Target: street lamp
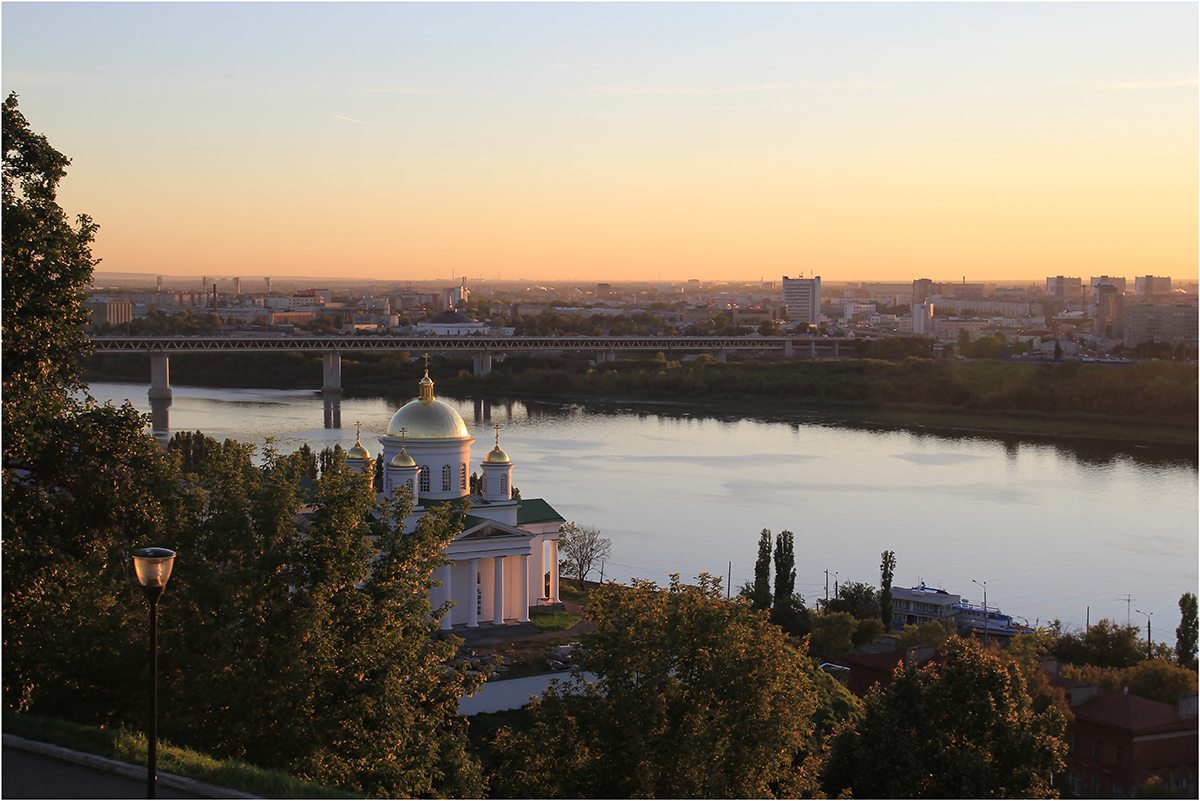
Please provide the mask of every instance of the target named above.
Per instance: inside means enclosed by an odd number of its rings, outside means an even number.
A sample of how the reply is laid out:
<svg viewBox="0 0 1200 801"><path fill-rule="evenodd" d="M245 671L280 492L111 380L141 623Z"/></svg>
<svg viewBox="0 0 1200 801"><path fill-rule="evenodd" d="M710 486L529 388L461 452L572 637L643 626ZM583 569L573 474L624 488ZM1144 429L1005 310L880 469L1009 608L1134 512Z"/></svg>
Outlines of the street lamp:
<svg viewBox="0 0 1200 801"><path fill-rule="evenodd" d="M989 619L988 614L986 581L980 582L976 580L972 579L972 582L983 588L984 592L984 629L983 633L986 638L988 631L987 633Z"/></svg>
<svg viewBox="0 0 1200 801"><path fill-rule="evenodd" d="M1151 617L1153 612L1146 613L1139 610L1133 610L1137 613L1146 615L1147 619L1147 659L1151 658L1152 641L1151 628Z"/></svg>
<svg viewBox="0 0 1200 801"><path fill-rule="evenodd" d="M150 607L150 638L149 703L147 798L156 798L156 784L157 728L156 724L157 670L157 603L164 591L172 570L175 551L161 548L145 548L134 552L133 556L136 575L143 588Z"/></svg>

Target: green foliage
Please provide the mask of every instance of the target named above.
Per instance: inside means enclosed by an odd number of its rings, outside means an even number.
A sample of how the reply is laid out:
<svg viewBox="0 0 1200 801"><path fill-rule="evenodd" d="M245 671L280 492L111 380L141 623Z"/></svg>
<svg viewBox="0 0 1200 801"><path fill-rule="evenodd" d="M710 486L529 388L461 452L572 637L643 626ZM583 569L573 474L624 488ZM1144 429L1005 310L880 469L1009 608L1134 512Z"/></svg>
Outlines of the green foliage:
<svg viewBox="0 0 1200 801"><path fill-rule="evenodd" d="M1146 658L1145 646L1139 641L1140 628L1132 625L1121 626L1108 619L1102 619L1081 634L1073 632L1063 632L1058 620L1051 624L1051 629L1059 639L1053 651L1060 663L1082 664L1110 668L1126 668Z"/></svg>
<svg viewBox="0 0 1200 801"><path fill-rule="evenodd" d="M955 623L948 621L931 621L915 626L910 625L905 627L895 639L894 647L898 650L902 650L912 647L924 645L933 645L941 648L955 632Z"/></svg>
<svg viewBox="0 0 1200 801"><path fill-rule="evenodd" d="M1188 592L1183 594L1178 601L1181 614L1181 622L1176 631L1177 639L1175 649L1175 658L1179 665L1191 668L1194 672L1197 668L1197 641L1199 632L1197 613L1197 597L1195 593Z"/></svg>
<svg viewBox="0 0 1200 801"><path fill-rule="evenodd" d="M282 771L258 768L240 760L218 760L194 750L175 746L160 739L157 745L157 765L160 772L172 774L263 798L355 798L351 794L296 778ZM5 733L39 742L48 743L110 759L146 765L147 746L144 732L134 732L124 728L110 728L72 723L61 719L13 714L5 710L3 724Z"/></svg>
<svg viewBox="0 0 1200 801"><path fill-rule="evenodd" d="M532 722L526 731L501 730L494 745L501 761L494 775L493 793L506 797L733 797L796 796L810 787L803 757L812 726L815 697L803 654L788 650L782 632L742 600L725 601L719 580L702 574L698 586L683 586L675 576L667 589L639 580L629 587L609 585L593 590L585 614L597 623L597 631L586 640L581 666L566 684L555 684L529 708ZM597 675L596 684L583 680L583 670Z"/></svg>
<svg viewBox="0 0 1200 801"><path fill-rule="evenodd" d="M894 612L892 591L891 591L895 567L895 556L893 551L887 550L881 553L881 581L879 599L881 621L886 632L891 630Z"/></svg>
<svg viewBox="0 0 1200 801"><path fill-rule="evenodd" d="M877 620L880 616L880 609L878 593L873 586L858 582L849 581L841 583L838 587L836 597L827 601L823 605L824 610L830 612L844 612L850 614L857 620Z"/></svg>
<svg viewBox="0 0 1200 801"><path fill-rule="evenodd" d="M90 350L83 333L91 314L83 305L85 288L89 285L95 263L90 250L97 228L86 215L79 215L73 228L56 199L58 185L71 161L52 147L44 136L31 131L13 93L4 101L2 131L3 157L2 188L3 209L2 266L3 273L2 342L4 462L4 481L43 445L50 422L74 409L70 394L83 388L79 359Z"/></svg>
<svg viewBox="0 0 1200 801"><path fill-rule="evenodd" d="M757 610L763 610L771 608L773 597L771 585L772 532L764 528L760 534L757 559L755 566L755 576L750 597L753 608Z"/></svg>
<svg viewBox="0 0 1200 801"><path fill-rule="evenodd" d="M793 533L787 530L782 530L776 539L774 554L774 584L773 603L775 608L784 608L794 592L796 572L795 567Z"/></svg>
<svg viewBox="0 0 1200 801"><path fill-rule="evenodd" d="M1061 706L1049 706L1039 711L1028 694L1020 667L972 642L955 637L947 643L943 662L900 670L887 690L867 696L861 722L844 728L833 738L821 774L821 789L830 796L847 793L855 797L893 798L910 797L1050 797L1050 774L1063 769L1067 748L1063 741L1068 719Z"/></svg>
<svg viewBox="0 0 1200 801"><path fill-rule="evenodd" d="M558 631L567 629L579 622L580 618L567 612L548 612L530 614L530 620L538 631Z"/></svg>
<svg viewBox="0 0 1200 801"><path fill-rule="evenodd" d="M809 618L810 637L809 646L811 653L827 661L839 655L849 652L852 646L852 638L858 627L858 621L850 614L843 612L828 612L823 614L813 614Z"/></svg>
<svg viewBox="0 0 1200 801"><path fill-rule="evenodd" d="M1129 693L1176 706L1181 694L1197 691L1197 672L1165 659L1145 659L1128 668L1120 669L1098 667L1087 665L1061 665L1059 672L1063 677L1079 683L1095 683L1104 688L1119 691L1127 689Z"/></svg>

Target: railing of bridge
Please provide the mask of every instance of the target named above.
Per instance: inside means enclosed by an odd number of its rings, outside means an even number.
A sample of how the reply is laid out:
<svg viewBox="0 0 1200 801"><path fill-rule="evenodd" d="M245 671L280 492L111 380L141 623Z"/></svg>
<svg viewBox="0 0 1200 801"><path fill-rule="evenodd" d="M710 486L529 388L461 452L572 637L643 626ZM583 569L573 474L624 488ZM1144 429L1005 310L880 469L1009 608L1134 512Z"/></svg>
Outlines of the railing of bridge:
<svg viewBox="0 0 1200 801"><path fill-rule="evenodd" d="M793 347L827 343L853 343L854 339L822 337L699 337L629 336L624 337L580 336L497 337L487 336L234 336L99 336L89 339L97 352L135 351L140 352L236 351L422 351L445 352L578 350L731 351L782 351L791 343Z"/></svg>

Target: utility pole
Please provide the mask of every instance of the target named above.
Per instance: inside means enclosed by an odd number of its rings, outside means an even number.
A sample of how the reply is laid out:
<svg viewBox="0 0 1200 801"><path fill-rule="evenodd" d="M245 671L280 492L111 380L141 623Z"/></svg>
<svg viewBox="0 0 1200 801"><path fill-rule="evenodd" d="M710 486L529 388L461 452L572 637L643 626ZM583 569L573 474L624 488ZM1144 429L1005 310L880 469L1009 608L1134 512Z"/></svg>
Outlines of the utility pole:
<svg viewBox="0 0 1200 801"><path fill-rule="evenodd" d="M1140 610L1135 610L1137 613L1146 615L1147 621L1147 659L1151 659L1152 645L1151 620L1152 612L1144 612Z"/></svg>
<svg viewBox="0 0 1200 801"><path fill-rule="evenodd" d="M1128 628L1130 625L1130 613L1131 603L1132 599L1130 594L1126 594L1123 598L1119 597L1118 596L1117 600L1126 600L1127 606L1127 622L1126 627Z"/></svg>

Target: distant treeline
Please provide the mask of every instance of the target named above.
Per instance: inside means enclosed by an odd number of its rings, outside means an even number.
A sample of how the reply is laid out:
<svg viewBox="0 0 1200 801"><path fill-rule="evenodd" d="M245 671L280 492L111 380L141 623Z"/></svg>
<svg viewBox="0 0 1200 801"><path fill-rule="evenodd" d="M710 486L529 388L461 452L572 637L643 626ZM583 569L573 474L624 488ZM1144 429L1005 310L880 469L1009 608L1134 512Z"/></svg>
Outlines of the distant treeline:
<svg viewBox="0 0 1200 801"><path fill-rule="evenodd" d="M1074 415L1102 419L1195 425L1198 399L1197 365L1150 360L1126 366L1072 362L1036 364L995 360L943 361L909 357L897 362L873 359L744 361L719 362L711 356L680 362L657 356L593 364L581 356L515 356L495 361L489 376L473 376L470 359L431 357L430 370L440 393L455 396L507 395L545 397L596 398L717 404L748 403L763 411L885 409L1002 414ZM321 358L316 355L282 353L237 356L198 354L172 356L172 377L178 384L238 387L321 388ZM413 395L424 365L404 353L342 355L342 382L347 394ZM88 361L89 380L150 381L148 356L100 355Z"/></svg>

